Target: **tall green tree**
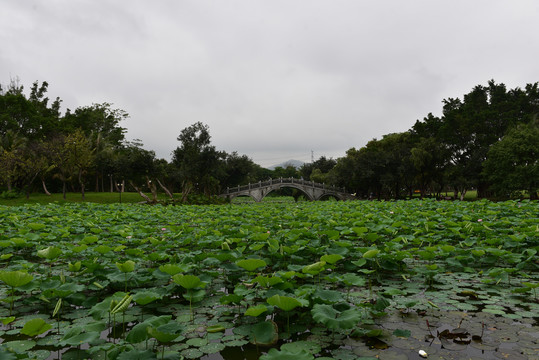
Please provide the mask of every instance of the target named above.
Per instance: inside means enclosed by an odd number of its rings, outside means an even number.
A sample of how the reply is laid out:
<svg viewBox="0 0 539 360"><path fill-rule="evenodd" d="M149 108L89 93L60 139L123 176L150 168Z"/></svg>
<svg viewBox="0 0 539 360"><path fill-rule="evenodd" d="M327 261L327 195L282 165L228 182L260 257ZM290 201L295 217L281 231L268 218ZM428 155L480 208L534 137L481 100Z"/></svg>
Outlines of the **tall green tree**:
<svg viewBox="0 0 539 360"><path fill-rule="evenodd" d="M67 153L68 157L67 160L72 172L76 174L83 201L85 198L85 176L87 172L93 165L95 158L93 149L89 140L80 129L78 129L65 137L64 145L64 149Z"/></svg>
<svg viewBox="0 0 539 360"><path fill-rule="evenodd" d="M300 175L306 180L310 180L315 181L311 177L312 172L316 170L316 176L319 180L321 176L325 178L329 178L329 173L336 165L337 161L332 158L328 158L322 155L320 158L315 161L311 163L306 163L301 166L299 170Z"/></svg>
<svg viewBox="0 0 539 360"><path fill-rule="evenodd" d="M226 155L222 161L223 169L222 175L220 179L220 184L222 189L245 184L256 181L254 172L255 170L255 163L246 155L239 155L236 151Z"/></svg>
<svg viewBox="0 0 539 360"><path fill-rule="evenodd" d="M490 148L484 168L484 174L488 179L490 183L490 188L497 197L521 197L522 190L526 191L531 199L538 200L539 180L539 119L526 124L520 124L509 131L506 136Z"/></svg>
<svg viewBox="0 0 539 360"><path fill-rule="evenodd" d="M115 170L114 177L120 180L119 191L122 191L123 184L126 180L148 203L157 203L157 184L161 184L159 178L165 175L162 172L164 169L156 158L154 151L144 149L141 141L137 139L131 142L125 142L123 148L117 153L118 155L115 159ZM152 193L152 198L148 197L144 192L148 190Z"/></svg>
<svg viewBox="0 0 539 360"><path fill-rule="evenodd" d="M99 137L114 146L120 146L124 140L126 129L119 124L130 116L124 110L112 108L112 104L106 102L101 104L94 104L90 106L79 107L72 113L69 108L61 122L62 130L67 133L71 133L79 128L88 138L95 137Z"/></svg>
<svg viewBox="0 0 539 360"><path fill-rule="evenodd" d="M6 184L8 191L12 191L14 182L16 182L22 174L23 161L25 148L27 144L27 139L11 130L9 130L0 137L0 176L4 183Z"/></svg>
<svg viewBox="0 0 539 360"><path fill-rule="evenodd" d="M59 130L60 116L60 107L61 101L58 97L52 104L49 104L49 99L46 95L48 87L48 82L42 82L41 86L38 82L34 82L28 99L23 91L25 88L16 81L12 81L6 90L0 89L0 135L4 135L9 130L17 133L31 141L44 139L51 136Z"/></svg>
<svg viewBox="0 0 539 360"><path fill-rule="evenodd" d="M185 198L192 190L203 193L210 194L217 191L219 174L222 169L219 162L224 158L225 154L217 150L211 143L211 137L209 131L209 127L201 122L198 122L182 130L177 139L181 144L173 152L173 156L172 163L178 168L182 181L182 192Z"/></svg>
<svg viewBox="0 0 539 360"><path fill-rule="evenodd" d="M62 183L62 189L63 199L66 199L67 185L71 180L73 175L73 169L71 161L71 154L66 146L66 140L64 135L57 135L47 140L44 144L44 150L54 167L54 173L53 177L60 180Z"/></svg>

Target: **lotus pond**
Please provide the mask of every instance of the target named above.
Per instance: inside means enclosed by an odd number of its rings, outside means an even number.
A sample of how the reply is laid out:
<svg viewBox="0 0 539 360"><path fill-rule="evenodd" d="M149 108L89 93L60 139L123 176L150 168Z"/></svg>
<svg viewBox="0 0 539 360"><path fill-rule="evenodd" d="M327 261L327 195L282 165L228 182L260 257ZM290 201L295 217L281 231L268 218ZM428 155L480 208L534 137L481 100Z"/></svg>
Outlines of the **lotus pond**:
<svg viewBox="0 0 539 360"><path fill-rule="evenodd" d="M0 321L0 359L298 359L420 359L419 350L425 351L429 359L539 359L539 257L539 204L535 202L443 202L414 200L391 202L322 202L245 204L220 206L153 206L122 204L59 204L0 207Z"/></svg>

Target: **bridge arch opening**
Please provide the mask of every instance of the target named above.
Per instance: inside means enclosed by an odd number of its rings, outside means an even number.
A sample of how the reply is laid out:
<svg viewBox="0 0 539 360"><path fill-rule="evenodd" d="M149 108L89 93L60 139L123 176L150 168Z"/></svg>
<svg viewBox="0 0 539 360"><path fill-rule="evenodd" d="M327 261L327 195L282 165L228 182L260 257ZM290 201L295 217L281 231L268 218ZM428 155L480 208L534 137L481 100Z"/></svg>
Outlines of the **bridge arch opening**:
<svg viewBox="0 0 539 360"><path fill-rule="evenodd" d="M303 196L307 201L312 201L316 200L314 199L306 192L300 187L299 186L295 186L291 184L286 184L288 185L283 185L277 188L271 189L264 195L262 199L266 197L270 194L272 193L279 192L283 190L291 189L296 190L296 194L292 193L290 196L294 197L295 201L298 201L299 198Z"/></svg>
<svg viewBox="0 0 539 360"><path fill-rule="evenodd" d="M317 200L324 201L338 201L342 200L341 198L334 194L324 194L317 199Z"/></svg>

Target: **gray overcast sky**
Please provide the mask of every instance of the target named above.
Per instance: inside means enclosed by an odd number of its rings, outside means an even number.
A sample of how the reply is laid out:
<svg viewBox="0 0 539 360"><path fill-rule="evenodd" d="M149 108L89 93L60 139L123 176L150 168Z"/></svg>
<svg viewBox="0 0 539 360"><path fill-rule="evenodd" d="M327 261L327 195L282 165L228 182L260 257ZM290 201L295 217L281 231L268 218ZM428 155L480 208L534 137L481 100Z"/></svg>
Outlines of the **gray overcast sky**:
<svg viewBox="0 0 539 360"><path fill-rule="evenodd" d="M350 147L360 148L370 140L388 133L405 131L430 112L440 116L444 97L461 97L476 85L486 85L490 78L514 88L539 81L539 0L376 0L264 0L153 0L0 0L0 83L5 85L17 76L28 91L34 80L50 83L48 97L61 97L63 111L97 103L108 102L130 114L130 118L121 124L128 129L127 139L142 139L145 148L155 150L158 157L170 159L170 154L179 144L176 139L182 129L198 121L208 124L216 149L247 155L260 165L267 166L291 159L310 161L312 149L315 159L321 156L341 158Z"/></svg>

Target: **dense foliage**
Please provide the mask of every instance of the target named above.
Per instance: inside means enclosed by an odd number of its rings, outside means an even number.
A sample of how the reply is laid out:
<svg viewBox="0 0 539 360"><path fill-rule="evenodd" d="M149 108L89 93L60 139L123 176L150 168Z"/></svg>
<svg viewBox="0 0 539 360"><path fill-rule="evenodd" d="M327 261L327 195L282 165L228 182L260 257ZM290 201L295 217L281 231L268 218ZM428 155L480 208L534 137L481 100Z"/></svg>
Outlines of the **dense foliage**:
<svg viewBox="0 0 539 360"><path fill-rule="evenodd" d="M154 151L144 149L141 141L126 142L124 136L125 128L120 125L129 115L107 103L81 107L61 114L59 97L52 104L46 96L48 84L35 82L27 96L18 82L13 82L5 89L0 86L0 190L8 197L23 191L28 195L40 181L44 191L81 191L83 198L85 190L102 191L122 191L127 187L136 191L149 202L157 202L157 192L164 192L172 199L172 193L182 193L182 201L187 203L191 193L217 195L227 188L279 177L296 177L345 188L363 198L391 199L410 198L417 192L422 197L429 195L438 197L448 191L462 200L469 190L476 190L479 198L489 197L499 199L528 197L536 200L539 186L539 143L537 135L539 127L539 83L509 90L492 80L485 86L478 85L462 98L443 99L443 114L439 117L429 114L421 121L417 121L409 131L384 135L381 140L373 139L360 149L350 148L344 157L335 160L322 157L301 167L285 166L270 170L262 168L245 155L220 151L212 145L208 125L198 122L183 129L178 136L179 146L172 151L172 162L156 158ZM289 189L281 193L297 198L301 194Z"/></svg>
<svg viewBox="0 0 539 360"><path fill-rule="evenodd" d="M173 192L183 192L183 201L188 201L191 190L200 193L219 193L222 187L237 185L267 177L267 173L245 156L216 151L210 143L209 131L205 125L198 123L184 129L178 138L181 144L173 153L174 158L171 164L162 159L157 159L154 152L143 148L143 144L139 140L125 141L125 128L119 125L129 117L125 111L112 108L112 104L106 103L80 107L72 111L68 108L63 115L60 110L61 101L58 97L51 105L47 96L48 82L34 83L28 96L23 91L24 87L13 81L6 89L0 87L0 190L4 190L4 196L14 196L19 192L26 192L27 196L36 189L36 182L40 181L44 192L55 191L80 191L83 197L85 190L100 191L123 191L127 187L138 192L149 202L155 202L157 190L163 191L171 197ZM153 195L146 195L148 191Z"/></svg>
<svg viewBox="0 0 539 360"><path fill-rule="evenodd" d="M537 135L539 127L539 83L529 84L523 89L518 88L507 90L505 85L490 81L487 86L477 86L462 99L456 98L445 99L441 118L430 114L406 132L386 135L380 140L375 139L359 150L352 148L338 162L333 174L336 184L352 190L365 197L372 196L379 198L400 198L418 189L423 197L428 193L440 196L441 192L449 190L463 197L471 189L476 189L479 197L523 197L523 190L533 199L537 199L539 162L539 141ZM514 140L517 127L530 133L519 140L519 145L496 145L501 142L506 144ZM516 166L520 175L512 176ZM498 162L501 156L505 158L504 162ZM491 165L486 166L487 159Z"/></svg>
<svg viewBox="0 0 539 360"><path fill-rule="evenodd" d="M396 347L400 338L428 336L427 328L403 328L402 320L425 324L425 319L433 321L434 310L460 312L474 336L498 338L502 332L481 329L500 319L529 326L518 337L529 335L521 347L532 354L539 348L532 336L539 307L536 290L539 284L537 254L539 249L538 206L536 202L442 202L420 200L392 202L311 202L280 204L177 207L81 204L37 206L0 207L0 240L2 269L0 273L0 319L4 325L0 330L3 341L0 350L2 358L47 358L51 353L62 352L62 358L150 359L163 356L194 358L219 352L226 358L226 352L255 343L265 359L275 359L300 350L306 360L322 354L338 359L381 354L379 350L369 350L364 341L375 340ZM395 316L401 323L386 324ZM451 341L445 346L463 346ZM281 347L269 351L266 346Z"/></svg>

